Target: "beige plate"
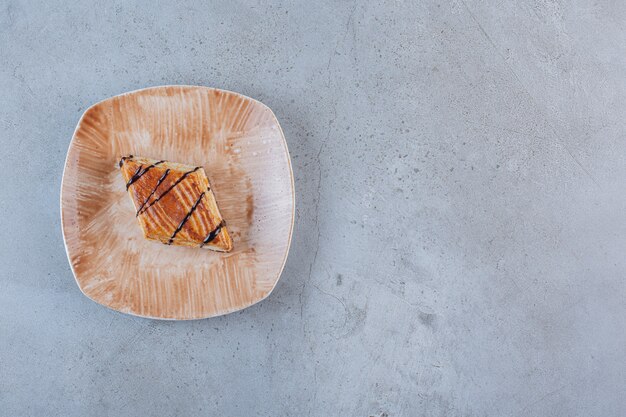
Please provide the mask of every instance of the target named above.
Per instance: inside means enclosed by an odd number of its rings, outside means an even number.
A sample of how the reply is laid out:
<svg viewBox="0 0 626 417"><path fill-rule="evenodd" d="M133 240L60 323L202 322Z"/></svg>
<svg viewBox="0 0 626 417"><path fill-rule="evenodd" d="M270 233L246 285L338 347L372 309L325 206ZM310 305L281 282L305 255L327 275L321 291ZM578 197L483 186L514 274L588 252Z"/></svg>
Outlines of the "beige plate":
<svg viewBox="0 0 626 417"><path fill-rule="evenodd" d="M69 260L78 285L87 297L112 309L140 316L165 319L193 319L217 316L245 308L267 297L276 285L285 263L290 243L294 218L294 185L289 155L282 131L272 111L262 103L236 93L203 87L185 86L163 86L127 93L103 101L89 108L79 122L69 148L62 182L61 197L62 228ZM128 154L201 166L206 170L222 214L226 220L234 242L234 252L223 254L204 249L169 246L145 240L136 221L133 207L116 164L120 157Z"/></svg>

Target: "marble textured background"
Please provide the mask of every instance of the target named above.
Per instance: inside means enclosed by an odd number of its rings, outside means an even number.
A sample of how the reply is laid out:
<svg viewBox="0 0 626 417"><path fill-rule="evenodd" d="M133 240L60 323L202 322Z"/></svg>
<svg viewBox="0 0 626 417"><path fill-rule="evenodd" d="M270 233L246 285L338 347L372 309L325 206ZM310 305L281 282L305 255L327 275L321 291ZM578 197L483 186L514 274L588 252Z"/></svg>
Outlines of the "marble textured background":
<svg viewBox="0 0 626 417"><path fill-rule="evenodd" d="M0 416L135 416L213 415L232 416L621 416L626 408L626 173L624 121L626 110L626 3L618 1L481 1L155 2L48 2L8 0L0 3L0 161L4 169L0 212ZM66 150L78 118L90 104L125 91L161 84L198 84L234 90L266 102L278 116L290 147L296 180L297 216L292 248L282 280L270 298L250 309L217 319L178 323L140 319L109 311L82 296L73 279L63 247L59 214L59 187Z"/></svg>

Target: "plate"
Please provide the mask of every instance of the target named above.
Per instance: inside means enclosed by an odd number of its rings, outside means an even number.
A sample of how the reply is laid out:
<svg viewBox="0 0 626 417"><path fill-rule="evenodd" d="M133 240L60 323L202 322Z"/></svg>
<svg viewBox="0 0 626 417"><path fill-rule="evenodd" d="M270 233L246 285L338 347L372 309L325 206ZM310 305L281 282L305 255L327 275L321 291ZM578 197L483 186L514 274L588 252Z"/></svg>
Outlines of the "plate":
<svg viewBox="0 0 626 417"><path fill-rule="evenodd" d="M233 92L199 86L162 86L127 93L104 100L88 108L79 121L68 150L61 187L61 211L63 235L68 256L77 284L87 297L111 309L139 316L162 319L194 319L212 317L239 310L261 301L270 294L278 281L288 255L294 220L294 184L289 152L280 126L271 109L258 101ZM220 209L233 238L234 250L226 254L195 248L168 246L145 239L137 222L131 200L127 194L117 164L121 156L128 154L201 166L206 170Z"/></svg>

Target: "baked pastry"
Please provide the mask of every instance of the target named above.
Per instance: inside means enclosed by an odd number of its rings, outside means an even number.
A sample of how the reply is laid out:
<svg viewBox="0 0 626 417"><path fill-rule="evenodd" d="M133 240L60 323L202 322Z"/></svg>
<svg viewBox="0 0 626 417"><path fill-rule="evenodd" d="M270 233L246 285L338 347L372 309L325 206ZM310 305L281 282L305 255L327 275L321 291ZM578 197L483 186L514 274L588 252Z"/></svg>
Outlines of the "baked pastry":
<svg viewBox="0 0 626 417"><path fill-rule="evenodd" d="M130 155L121 158L119 165L128 192L135 206L137 218L146 239L159 241L165 244L208 248L213 250L225 252L232 250L233 245L226 226L217 205L207 177L203 168L160 160L160 161Z"/></svg>

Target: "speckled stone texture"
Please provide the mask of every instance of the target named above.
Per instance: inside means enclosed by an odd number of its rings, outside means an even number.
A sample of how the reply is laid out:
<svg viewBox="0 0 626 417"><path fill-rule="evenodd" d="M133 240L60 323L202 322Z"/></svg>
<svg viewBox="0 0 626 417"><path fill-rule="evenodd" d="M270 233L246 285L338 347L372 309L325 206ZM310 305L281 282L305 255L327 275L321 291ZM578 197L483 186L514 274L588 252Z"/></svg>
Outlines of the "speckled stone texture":
<svg viewBox="0 0 626 417"><path fill-rule="evenodd" d="M399 416L623 416L626 409L626 139L626 3L621 1L466 1L138 2L7 1L0 2L0 161L4 169L0 208L0 416L31 416ZM234 90L263 101L276 112L291 150L297 191L297 216L291 253L276 291L258 306L225 317L191 322L161 322L131 317L105 309L80 294L66 258L60 229L59 188L66 150L79 117L90 104L122 92L160 84L197 84Z"/></svg>

